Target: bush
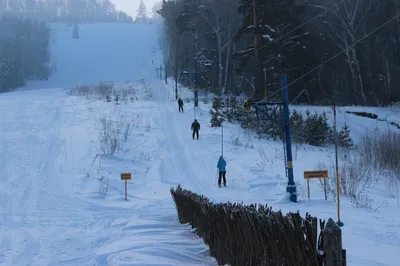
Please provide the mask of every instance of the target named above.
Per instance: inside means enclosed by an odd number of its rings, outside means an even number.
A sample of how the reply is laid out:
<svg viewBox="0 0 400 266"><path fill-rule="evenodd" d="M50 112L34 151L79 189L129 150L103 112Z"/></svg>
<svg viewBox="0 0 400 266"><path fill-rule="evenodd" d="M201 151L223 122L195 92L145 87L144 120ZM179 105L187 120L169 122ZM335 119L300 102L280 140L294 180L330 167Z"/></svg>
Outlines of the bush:
<svg viewBox="0 0 400 266"><path fill-rule="evenodd" d="M122 150L124 146L127 142L132 130L131 124L127 121L114 121L109 118L102 116L100 119L101 126L100 137L100 148L104 155L114 155L118 151Z"/></svg>
<svg viewBox="0 0 400 266"><path fill-rule="evenodd" d="M367 164L373 165L375 169L380 169L383 171L389 170L395 174L400 181L400 175L397 174L400 173L400 132L396 132L393 130L387 130L384 132L367 132L362 135L360 144L358 146L359 153L363 156L363 161Z"/></svg>
<svg viewBox="0 0 400 266"><path fill-rule="evenodd" d="M343 149L339 154L339 169L340 191L341 195L348 196L356 207L371 207L371 201L369 195L374 184L380 179L385 182L388 187L388 192L393 198L398 191L398 185L400 181L400 177L398 174L400 171L400 134L389 130L382 133L372 132L368 132L362 135L360 142L354 149ZM325 169L329 170L330 175L328 179L328 190L336 199L336 186L335 165L332 157L330 165L320 163L317 167L319 169Z"/></svg>
<svg viewBox="0 0 400 266"><path fill-rule="evenodd" d="M134 85L129 84L129 85L118 86L101 82L101 83L93 86L85 85L78 86L70 90L69 93L70 96L75 96L84 97L88 99L94 99L103 101L110 102L114 101L116 105L120 105L123 101L124 103L133 102L134 98L136 94L136 89Z"/></svg>
<svg viewBox="0 0 400 266"><path fill-rule="evenodd" d="M313 114L307 109L305 117L296 110L293 110L290 114L290 121L291 135L293 142L301 144L308 144L316 146L321 146L334 143L334 132L332 128L328 123L328 120L324 111L321 115L315 112ZM265 119L266 118L256 116L255 111L247 110L236 102L236 100L230 100L228 104L226 104L222 111L223 117L229 121L236 121L240 123L242 127L250 129L256 132L261 137L284 140L285 134L282 124L283 120L282 114L278 108L273 121ZM353 142L350 136L350 130L348 126L344 125L338 134L339 134L339 146L348 148L353 147ZM210 114L217 114L214 111Z"/></svg>
<svg viewBox="0 0 400 266"><path fill-rule="evenodd" d="M353 205L357 207L371 207L371 201L369 195L370 190L375 181L372 169L369 165L364 163L358 152L352 150L348 150L339 154L339 171L340 195L349 197ZM327 182L327 191L335 202L337 194L336 183L336 170L334 157L330 159L330 164L319 163L316 167L319 170L328 170L329 174ZM323 186L323 180L320 179L321 186Z"/></svg>

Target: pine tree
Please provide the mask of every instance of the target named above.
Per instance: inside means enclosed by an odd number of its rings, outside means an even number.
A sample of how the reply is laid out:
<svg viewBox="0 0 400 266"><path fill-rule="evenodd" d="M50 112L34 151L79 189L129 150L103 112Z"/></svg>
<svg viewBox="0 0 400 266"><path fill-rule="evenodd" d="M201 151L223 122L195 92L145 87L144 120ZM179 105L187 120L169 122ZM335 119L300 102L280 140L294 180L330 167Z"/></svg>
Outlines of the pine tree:
<svg viewBox="0 0 400 266"><path fill-rule="evenodd" d="M305 128L305 122L303 116L297 111L295 110L294 109L290 115L290 127L292 135L294 141L298 143L304 143L306 139Z"/></svg>
<svg viewBox="0 0 400 266"><path fill-rule="evenodd" d="M347 124L345 124L340 131L338 135L339 141L339 145L344 148L350 148L354 146L354 144L352 139L350 136L350 129Z"/></svg>
<svg viewBox="0 0 400 266"><path fill-rule="evenodd" d="M149 22L149 19L147 15L147 9L143 1L144 0L141 0L138 7L137 14L136 22L139 23L145 23Z"/></svg>
<svg viewBox="0 0 400 266"><path fill-rule="evenodd" d="M326 115L325 113L321 114L320 115L315 112L315 113L311 115L310 111L308 109L306 113L307 116L305 120L305 129L306 143L310 144L311 145L319 146L324 145L327 141L329 137L329 130L330 128L328 124Z"/></svg>
<svg viewBox="0 0 400 266"><path fill-rule="evenodd" d="M76 19L75 19L73 27L72 36L73 39L79 39L79 32L78 25L76 21Z"/></svg>
<svg viewBox="0 0 400 266"><path fill-rule="evenodd" d="M210 119L211 127L220 127L223 121L223 116L221 112L221 110L223 107L223 103L222 103L220 98L218 97L214 97L213 99L212 108L210 109L211 121Z"/></svg>

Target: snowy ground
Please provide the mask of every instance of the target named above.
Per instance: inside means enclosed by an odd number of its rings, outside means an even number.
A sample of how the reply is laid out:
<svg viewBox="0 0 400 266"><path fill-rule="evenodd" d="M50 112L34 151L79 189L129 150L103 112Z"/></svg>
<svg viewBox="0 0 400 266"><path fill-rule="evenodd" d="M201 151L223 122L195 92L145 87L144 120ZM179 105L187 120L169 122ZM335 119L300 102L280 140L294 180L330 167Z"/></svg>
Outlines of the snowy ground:
<svg viewBox="0 0 400 266"><path fill-rule="evenodd" d="M258 139L235 124L224 124L224 154L228 164L228 188L218 188L216 163L221 151L221 129L209 128L208 105L200 104L200 108L194 110L191 103L185 103L185 113L179 113L173 94L172 83L166 85L156 79L157 57L153 57L154 37L145 29L126 25L114 32L117 26L90 25L81 28L82 43L76 46L75 57L63 52L74 41L69 38L70 32L59 31L64 41L53 43L60 71L47 82L30 84L28 88L50 88L40 90L20 91L0 95L0 148L2 152L0 163L0 225L0 265L216 265L216 261L208 256L208 248L191 231L188 225L179 225L169 188L178 184L217 201L233 201L270 203L275 210L308 212L320 218L336 218L336 204L323 199L323 192L316 179L312 184L310 200L306 199L305 183L302 177L303 170L314 170L318 162L329 162L333 150L300 145L293 146L295 178L299 183L300 200L298 204L288 203L285 199L286 178L284 172L282 143ZM380 189L373 195L373 209L354 208L346 198L342 199L343 236L349 264L358 266L396 265L400 243L400 205L397 198L391 198ZM89 97L68 96L66 90L54 88L96 83L102 80L118 82L121 90L127 87L134 88L133 103L129 97L120 105ZM102 117L109 121L130 124L130 134L125 144L112 156L104 156L101 147ZM385 122L379 122L340 113L340 123L349 123L355 135L364 130L386 126ZM115 38L132 44L112 51L101 35L101 27L106 29L105 37L112 33ZM191 140L190 125L195 115L201 124L200 140ZM132 180L128 182L128 201L124 201L124 187L120 177L121 172L132 172ZM145 58L145 66L140 60L132 61L128 56L131 51L138 51L135 56ZM107 71L105 59L120 58ZM71 74L68 65L82 68ZM98 46L88 54L88 44ZM99 57L97 63L91 64L91 57ZM106 193L100 193L105 185L109 185ZM374 210L385 201L386 206ZM127 58L117 57L125 52ZM132 74L126 69L128 64ZM145 83L135 81L145 79ZM94 33L85 36L84 32ZM123 137L123 132L116 135Z"/></svg>

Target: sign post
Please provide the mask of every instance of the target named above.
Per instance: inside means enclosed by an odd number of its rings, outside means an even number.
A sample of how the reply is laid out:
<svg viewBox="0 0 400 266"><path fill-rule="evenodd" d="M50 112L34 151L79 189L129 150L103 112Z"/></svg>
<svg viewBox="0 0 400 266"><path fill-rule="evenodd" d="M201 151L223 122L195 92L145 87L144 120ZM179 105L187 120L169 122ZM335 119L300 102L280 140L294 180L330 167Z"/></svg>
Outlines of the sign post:
<svg viewBox="0 0 400 266"><path fill-rule="evenodd" d="M325 200L327 200L327 185L326 180L328 177L328 171L326 170L321 170L317 171L305 171L304 174L304 179L307 179L308 198L309 200L310 198L310 191L309 180L313 178L323 178L324 180L324 184Z"/></svg>
<svg viewBox="0 0 400 266"><path fill-rule="evenodd" d="M125 200L127 200L127 181L130 180L131 180L131 173L121 173L121 180L123 180L125 184Z"/></svg>

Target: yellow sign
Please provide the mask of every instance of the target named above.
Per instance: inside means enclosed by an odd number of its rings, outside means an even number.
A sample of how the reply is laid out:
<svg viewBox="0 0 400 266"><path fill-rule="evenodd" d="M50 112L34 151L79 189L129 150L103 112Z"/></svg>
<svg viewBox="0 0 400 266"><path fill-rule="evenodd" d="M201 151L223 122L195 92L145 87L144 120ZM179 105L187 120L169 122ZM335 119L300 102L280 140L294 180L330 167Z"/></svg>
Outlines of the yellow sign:
<svg viewBox="0 0 400 266"><path fill-rule="evenodd" d="M292 161L288 161L287 166L289 168L293 168L293 164Z"/></svg>
<svg viewBox="0 0 400 266"><path fill-rule="evenodd" d="M121 180L131 180L131 173L121 173Z"/></svg>
<svg viewBox="0 0 400 266"><path fill-rule="evenodd" d="M328 171L326 170L322 170L318 171L305 171L304 174L304 179L315 178L328 178Z"/></svg>
<svg viewBox="0 0 400 266"><path fill-rule="evenodd" d="M197 88L193 88L192 91L199 91L201 89Z"/></svg>
<svg viewBox="0 0 400 266"><path fill-rule="evenodd" d="M326 181L328 177L328 171L326 170L321 170L317 171L304 171L304 179L307 179L307 183L308 197L310 200L310 187L309 185L310 179L315 178L323 178L324 182L324 188L325 196L325 200L327 200L327 185Z"/></svg>

